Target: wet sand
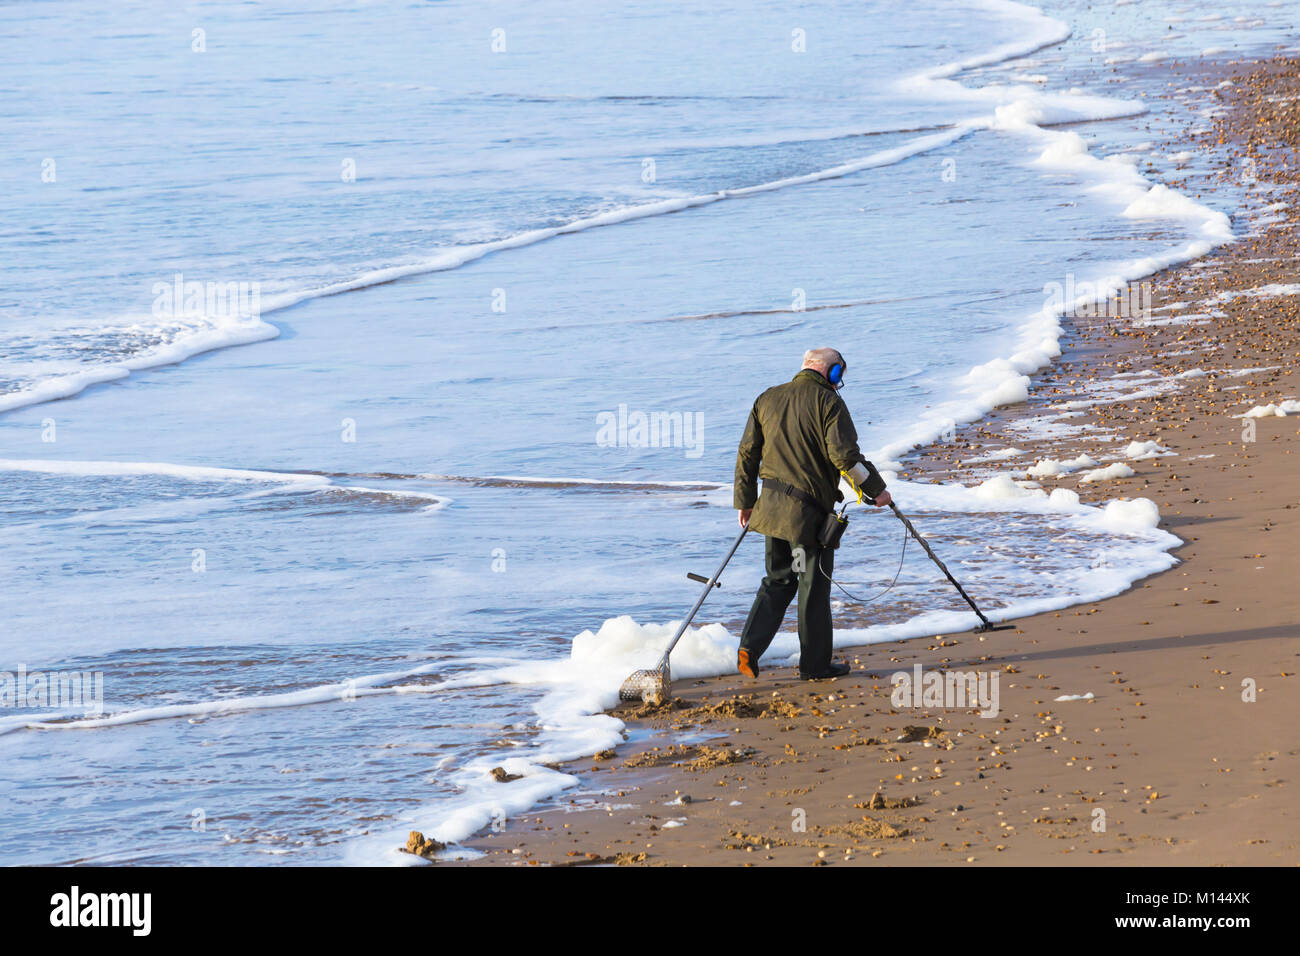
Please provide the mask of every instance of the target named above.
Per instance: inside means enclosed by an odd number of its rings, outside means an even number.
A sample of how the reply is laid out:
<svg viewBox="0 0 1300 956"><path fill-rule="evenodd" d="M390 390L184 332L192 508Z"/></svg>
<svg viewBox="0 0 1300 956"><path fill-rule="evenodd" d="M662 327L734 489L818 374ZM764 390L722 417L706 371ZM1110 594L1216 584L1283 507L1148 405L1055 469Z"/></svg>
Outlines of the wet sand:
<svg viewBox="0 0 1300 956"><path fill-rule="evenodd" d="M1231 293L1300 281L1295 257L1300 74L1295 60L1226 68L1234 84L1217 94L1229 108L1201 143L1234 159L1220 175L1241 177L1241 159L1254 158L1256 207L1286 202L1269 223L1204 259L1151 277L1154 309L1146 322L1092 315L1072 318L1061 361L1035 379L1028 403L1006 408L907 460L906 478L974 483L991 474L1086 453L1106 465L1118 458L1134 470L1133 476L1083 484L1079 472L1040 482L1077 491L1085 502L1144 496L1160 506L1162 526L1182 538L1177 566L1110 600L1022 620L1014 631L951 634L847 650L853 674L834 682L800 683L792 668L766 668L756 682L738 676L676 683L670 705L622 709L632 741L571 767L583 784L558 802L469 841L485 864L801 865L1170 864L1300 864L1300 807L1295 790L1300 758L1300 416L1237 418L1250 408L1300 396L1300 296ZM893 708L889 675L914 667L998 672L1001 713L989 719L971 709ZM1080 428L1054 440L1023 427L1073 401L1086 403L1060 422ZM1155 441L1175 454L1131 461L1122 452L1130 440ZM995 465L962 463L1009 446L1025 452ZM1151 371L1162 377L1134 384L1131 373ZM1181 184L1192 192L1216 188L1211 182Z"/></svg>

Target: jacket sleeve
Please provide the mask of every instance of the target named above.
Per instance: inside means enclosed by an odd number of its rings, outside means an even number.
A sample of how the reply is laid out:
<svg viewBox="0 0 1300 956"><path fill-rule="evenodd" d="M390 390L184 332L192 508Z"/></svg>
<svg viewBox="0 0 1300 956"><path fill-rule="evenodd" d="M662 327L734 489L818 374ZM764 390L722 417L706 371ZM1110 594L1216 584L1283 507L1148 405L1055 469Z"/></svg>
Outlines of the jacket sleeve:
<svg viewBox="0 0 1300 956"><path fill-rule="evenodd" d="M756 404L751 411L738 450L734 476L733 505L738 511L754 507L758 496L757 484L759 467L762 455L763 437Z"/></svg>
<svg viewBox="0 0 1300 956"><path fill-rule="evenodd" d="M845 403L837 397L828 414L825 431L826 448L828 456L836 468L844 472L852 472L857 465L863 466L867 473L867 478L859 483L864 494L873 499L885 489L885 482L873 464L864 457L860 450L855 426Z"/></svg>

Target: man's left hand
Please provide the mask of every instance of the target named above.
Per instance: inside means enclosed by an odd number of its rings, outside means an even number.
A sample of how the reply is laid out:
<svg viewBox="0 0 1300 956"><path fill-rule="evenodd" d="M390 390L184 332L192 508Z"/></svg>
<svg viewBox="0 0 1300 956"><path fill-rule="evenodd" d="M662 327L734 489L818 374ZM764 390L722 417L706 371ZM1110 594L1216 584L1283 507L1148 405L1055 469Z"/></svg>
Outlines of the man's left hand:
<svg viewBox="0 0 1300 956"><path fill-rule="evenodd" d="M874 500L874 504L878 507L889 506L892 502L892 496L888 490L883 490Z"/></svg>

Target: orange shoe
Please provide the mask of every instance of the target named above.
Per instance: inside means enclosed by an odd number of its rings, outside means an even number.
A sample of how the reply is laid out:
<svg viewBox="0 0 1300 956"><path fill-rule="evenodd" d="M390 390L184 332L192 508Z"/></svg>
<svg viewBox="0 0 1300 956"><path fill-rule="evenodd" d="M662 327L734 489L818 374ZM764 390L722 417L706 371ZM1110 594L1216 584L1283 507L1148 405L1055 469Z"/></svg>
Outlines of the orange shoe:
<svg viewBox="0 0 1300 956"><path fill-rule="evenodd" d="M759 669L756 658L751 657L750 651L743 647L738 650L738 660L737 665L739 673L750 678L757 678L759 673Z"/></svg>

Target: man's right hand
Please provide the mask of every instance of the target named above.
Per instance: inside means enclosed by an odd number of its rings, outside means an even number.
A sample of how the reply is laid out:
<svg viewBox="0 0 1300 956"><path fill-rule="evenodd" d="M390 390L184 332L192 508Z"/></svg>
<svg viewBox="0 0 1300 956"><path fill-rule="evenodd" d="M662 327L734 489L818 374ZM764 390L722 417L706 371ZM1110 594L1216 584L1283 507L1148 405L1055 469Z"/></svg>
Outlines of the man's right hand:
<svg viewBox="0 0 1300 956"><path fill-rule="evenodd" d="M874 504L878 507L889 506L892 502L892 496L888 490L883 490L874 500Z"/></svg>
<svg viewBox="0 0 1300 956"><path fill-rule="evenodd" d="M749 508L750 509L742 509L738 511L738 521L741 528L747 528L753 509Z"/></svg>

